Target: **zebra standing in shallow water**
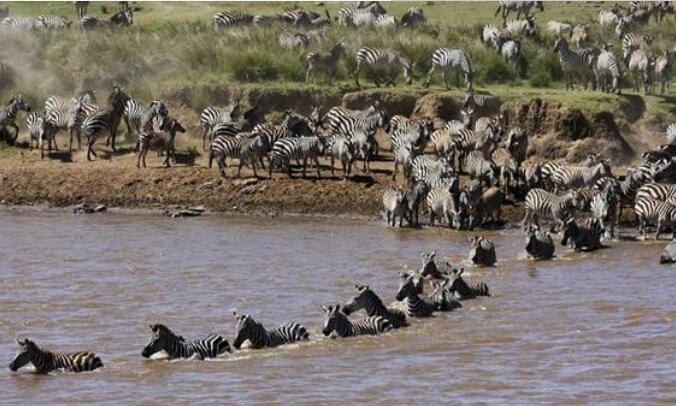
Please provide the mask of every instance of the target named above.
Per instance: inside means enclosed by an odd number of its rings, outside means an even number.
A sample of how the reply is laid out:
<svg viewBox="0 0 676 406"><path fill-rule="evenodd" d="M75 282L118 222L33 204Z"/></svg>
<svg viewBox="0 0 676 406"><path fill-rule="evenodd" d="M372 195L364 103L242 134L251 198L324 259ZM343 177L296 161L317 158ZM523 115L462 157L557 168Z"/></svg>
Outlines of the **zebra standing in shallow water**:
<svg viewBox="0 0 676 406"><path fill-rule="evenodd" d="M259 348L274 347L306 340L310 337L305 327L295 322L291 322L271 330L266 330L263 325L255 321L250 315L242 314L240 315L234 312L234 316L237 322L235 338L233 342L233 348L240 349L244 342L248 340L252 348Z"/></svg>
<svg viewBox="0 0 676 406"><path fill-rule="evenodd" d="M576 251L584 250L589 251L595 250L602 247L600 240L604 231L599 220L595 219L589 219L581 227L577 224L574 218L569 218L564 226L561 244L565 246L570 243L570 246Z"/></svg>
<svg viewBox="0 0 676 406"><path fill-rule="evenodd" d="M9 365L10 370L14 372L29 363L35 367L36 373L45 374L57 370L62 370L68 372L80 372L93 371L104 366L101 359L92 352L58 353L41 349L32 341L26 338L22 341L16 340L20 347L20 352Z"/></svg>
<svg viewBox="0 0 676 406"><path fill-rule="evenodd" d="M390 331L395 329L389 320L381 316L371 316L354 322L350 321L346 314L342 312L341 305L338 304L334 306L322 307L326 314L326 318L324 327L321 333L325 336L352 337L362 335L376 335Z"/></svg>
<svg viewBox="0 0 676 406"><path fill-rule="evenodd" d="M572 190L563 195L559 196L538 188L529 190L525 199L525 214L523 222L524 227L530 225L533 220L538 225L538 217L541 216L547 218L551 218L555 222L552 226L552 231L557 230L557 226L562 227L567 219L573 217L575 209L579 208L581 203L580 195L578 191Z"/></svg>
<svg viewBox="0 0 676 406"><path fill-rule="evenodd" d="M399 227L402 227L402 223L404 219L410 220L407 208L408 208L405 191L400 187L393 186L386 190L383 195L383 206L386 214L388 226L394 227L398 216L399 219Z"/></svg>
<svg viewBox="0 0 676 406"><path fill-rule="evenodd" d="M220 335L212 335L201 339L187 340L182 337L175 334L163 324L154 324L149 327L153 332L153 336L148 344L142 351L143 358L149 358L156 354L163 352L169 360L180 359L195 359L202 360L219 357L231 351L228 341Z"/></svg>
<svg viewBox="0 0 676 406"><path fill-rule="evenodd" d="M645 233L645 226L651 224L655 225L656 229L655 239L657 240L661 234L663 227L670 227L672 230L672 239L676 237L676 205L666 201L661 201L638 196L634 207L637 218L639 235L643 236Z"/></svg>
<svg viewBox="0 0 676 406"><path fill-rule="evenodd" d="M482 236L478 236L470 238L471 247L469 259L473 264L483 266L494 266L497 260L493 242Z"/></svg>
<svg viewBox="0 0 676 406"><path fill-rule="evenodd" d="M526 242L526 246L525 248L526 252L530 258L538 260L544 260L551 259L554 255L555 248L554 243L549 233L540 229L538 226L530 226L527 231Z"/></svg>
<svg viewBox="0 0 676 406"><path fill-rule="evenodd" d="M12 145L14 144L19 135L19 128L16 123L16 118L19 111L31 112L31 107L25 101L22 95L18 95L10 100L8 104L0 108L0 130L5 133L7 144ZM12 127L14 129L15 135L10 143L9 140L8 127Z"/></svg>
<svg viewBox="0 0 676 406"><path fill-rule="evenodd" d="M461 73L464 77L466 91L471 91L473 87L473 78L474 74L469 57L465 51L461 49L437 48L432 55L432 67L428 72L426 81L423 87L429 87L433 74L436 69L441 69L442 73L442 77L446 88L450 88L448 80L448 71L451 69L456 69L458 73L456 83L459 88L460 76Z"/></svg>
<svg viewBox="0 0 676 406"><path fill-rule="evenodd" d="M430 317L437 307L429 298L419 296L419 292L414 280L418 277L418 275L405 272L401 272L400 277L401 279L399 289L395 298L399 301L403 301L404 312L410 317Z"/></svg>
<svg viewBox="0 0 676 406"><path fill-rule="evenodd" d="M403 70L404 77L407 84L412 84L412 79L413 67L411 61L392 49L383 49L368 47L361 47L357 53L356 58L356 67L353 73L356 85L359 87L359 77L361 70L364 65L369 66L374 72L374 81L376 86L380 87L380 79L383 78L386 86L389 85L395 86L395 80L400 69Z"/></svg>
<svg viewBox="0 0 676 406"><path fill-rule="evenodd" d="M390 322L394 328L401 328L407 326L406 315L401 311L397 309L393 309L386 307L376 293L367 285L354 285L359 293L347 302L342 308L344 314L348 315L362 309L366 312L368 316L382 316Z"/></svg>

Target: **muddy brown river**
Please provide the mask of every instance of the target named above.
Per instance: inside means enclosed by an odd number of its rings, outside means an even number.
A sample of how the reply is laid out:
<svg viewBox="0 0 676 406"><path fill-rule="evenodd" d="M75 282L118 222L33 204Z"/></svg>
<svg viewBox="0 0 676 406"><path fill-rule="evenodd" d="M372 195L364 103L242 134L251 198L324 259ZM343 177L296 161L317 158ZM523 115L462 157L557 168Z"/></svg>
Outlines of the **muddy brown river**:
<svg viewBox="0 0 676 406"><path fill-rule="evenodd" d="M332 340L321 336L324 315L319 306L349 300L357 283L369 284L388 304L394 300L400 269L418 267L420 251L437 249L438 255L461 261L468 252L467 234L440 229L387 230L383 224L343 220L263 219L212 216L171 220L157 215L108 213L88 216L49 212L0 212L0 357L4 364L0 374L0 390L5 404L46 404L80 402L133 403L315 402L352 404L359 402L513 403L676 403L676 267L657 265L657 258L666 243L621 241L593 254L573 254L557 245L557 260L535 263L518 258L524 243L519 229L487 233L496 243L499 262L495 269L468 270L470 280L484 279L494 296L464 303L464 309L413 322L411 327L381 336ZM148 323L161 322L188 338L217 332L232 342L235 326L232 311L247 312L270 328L291 320L304 324L312 334L311 342L273 349L240 351L218 361L146 361L139 355L151 336ZM13 375L6 366L17 351L16 337L29 337L45 348L63 351L92 350L102 357L105 367L94 373L39 376L23 370Z"/></svg>

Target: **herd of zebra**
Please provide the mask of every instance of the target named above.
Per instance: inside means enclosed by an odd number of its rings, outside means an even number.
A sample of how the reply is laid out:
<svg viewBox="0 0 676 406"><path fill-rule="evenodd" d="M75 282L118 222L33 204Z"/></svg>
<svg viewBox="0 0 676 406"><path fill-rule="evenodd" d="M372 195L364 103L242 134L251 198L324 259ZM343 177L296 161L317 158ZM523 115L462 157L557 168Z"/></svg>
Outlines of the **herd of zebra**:
<svg viewBox="0 0 676 406"><path fill-rule="evenodd" d="M422 253L422 267L414 272L404 271L400 273L399 287L395 297L396 302L390 307L386 306L378 295L367 285L355 285L356 293L345 304L334 304L321 307L325 315L324 324L320 334L332 338L377 335L409 326L411 319L426 318L437 312L447 312L462 308L462 301L490 295L488 286L484 282L468 283L463 276L464 269L453 268L448 261L435 262L436 252ZM152 335L149 343L141 350L142 358L177 360L182 359L203 360L221 357L233 351L227 339L215 334L200 339L187 339L175 333L163 324L150 324ZM17 340L20 350L8 367L12 372L31 364L36 373L48 373L56 371L73 372L93 371L104 366L102 360L93 352L60 353L43 349L29 339ZM277 328L267 329L250 315L234 312L236 331L232 346L235 350L269 348L310 340L310 334L304 326L295 322L288 322ZM352 321L349 316L361 310L365 313L364 317ZM426 295L424 289L430 289Z"/></svg>
<svg viewBox="0 0 676 406"><path fill-rule="evenodd" d="M128 1L118 1L119 10L109 17L91 15L87 15L89 1L74 1L73 3L81 29L90 30L103 27L127 27L133 25L134 19L134 14L139 8L130 6ZM72 25L72 20L66 16L60 15L41 15L36 18L19 16L10 16L9 8L0 8L0 27L25 31L39 31L62 30L70 29ZM107 6L102 6L102 14L108 14Z"/></svg>

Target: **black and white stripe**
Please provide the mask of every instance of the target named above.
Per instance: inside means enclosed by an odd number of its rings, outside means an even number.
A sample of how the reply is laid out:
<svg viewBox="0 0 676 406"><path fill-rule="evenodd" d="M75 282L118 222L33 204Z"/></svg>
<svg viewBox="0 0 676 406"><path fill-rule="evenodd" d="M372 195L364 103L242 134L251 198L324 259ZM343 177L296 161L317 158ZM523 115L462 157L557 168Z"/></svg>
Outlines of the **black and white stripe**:
<svg viewBox="0 0 676 406"><path fill-rule="evenodd" d="M521 15L528 16L530 15L531 9L536 8L543 12L544 10L543 1L531 1L509 0L498 0L498 6L495 12L496 18L499 14L505 26L506 22L506 19L512 11L516 12L516 17L517 19L521 18Z"/></svg>
<svg viewBox="0 0 676 406"><path fill-rule="evenodd" d="M70 98L65 98L57 96L51 96L45 102L45 113L47 118L57 129L57 131L64 130L68 131L69 135L69 151L72 151L73 136L77 137L78 146L78 150L81 146L81 135L82 125L86 117L98 111L99 107L93 92L89 91L82 95Z"/></svg>
<svg viewBox="0 0 676 406"><path fill-rule="evenodd" d="M101 359L92 352L86 352L64 353L53 352L39 348L34 342L26 338L25 340L16 340L20 347L20 351L10 364L9 367L11 371L16 371L22 367L30 363L34 366L36 373L43 374L59 370L77 373L82 372L93 371L104 366Z"/></svg>
<svg viewBox="0 0 676 406"><path fill-rule="evenodd" d="M377 87L382 83L389 85L395 86L395 80L400 71L402 71L407 84L412 84L412 64L410 60L393 49L387 49L368 47L363 47L358 50L356 57L356 67L353 73L356 85L360 87L359 80L360 72L365 65L374 71L374 81Z"/></svg>
<svg viewBox="0 0 676 406"><path fill-rule="evenodd" d="M574 216L575 210L580 207L580 195L576 190L572 190L563 195L559 196L541 189L537 188L528 191L525 200L524 206L526 211L523 222L524 226L528 226L533 222L539 225L539 216L553 220L555 223L552 227L553 231L559 226L563 226L566 220Z"/></svg>
<svg viewBox="0 0 676 406"><path fill-rule="evenodd" d="M432 281L433 290L429 296L432 301L435 305L437 311L452 311L459 308L462 308L462 304L457 300L455 298L453 292L450 291L451 281L447 279L443 279L440 281Z"/></svg>
<svg viewBox="0 0 676 406"><path fill-rule="evenodd" d="M407 321L405 313L397 309L389 308L385 306L380 298L369 286L363 285L355 285L358 293L345 304L341 307L345 316L363 309L369 317L380 316L388 320L394 328L401 328L407 326Z"/></svg>
<svg viewBox="0 0 676 406"><path fill-rule="evenodd" d="M530 258L538 260L545 260L550 259L554 256L555 246L553 241L549 233L533 225L528 228L526 232L525 247L525 251Z"/></svg>
<svg viewBox="0 0 676 406"><path fill-rule="evenodd" d="M102 133L107 131L109 134L112 126L112 119L113 115L112 110L102 110L86 117L82 123L82 132L87 142L87 160L90 161L92 160L91 156L98 157L94 149L94 144Z"/></svg>
<svg viewBox="0 0 676 406"><path fill-rule="evenodd" d="M148 344L142 351L143 358L150 358L159 354L170 360L181 359L193 359L202 360L216 358L232 351L227 340L219 335L211 335L207 337L198 339L188 340L174 333L163 324L154 324L149 327L153 331L153 336Z"/></svg>
<svg viewBox="0 0 676 406"><path fill-rule="evenodd" d="M596 55L592 52L577 52L570 49L566 38L558 38L555 42L553 50L559 53L559 61L565 77L565 90L573 90L573 85L574 77L579 77L584 86L585 90L588 88L589 83L593 82L593 76L594 72L593 68L596 62Z"/></svg>
<svg viewBox="0 0 676 406"><path fill-rule="evenodd" d="M408 317L430 317L437 307L429 298L420 296L415 281L419 276L414 273L400 272L400 285L397 293L395 299L402 302L403 309Z"/></svg>
<svg viewBox="0 0 676 406"><path fill-rule="evenodd" d="M373 3L363 8L349 8L345 7L338 10L338 23L341 25L351 27L356 27L368 25L373 25L379 16L386 13L385 9L377 2L373 2Z"/></svg>
<svg viewBox="0 0 676 406"><path fill-rule="evenodd" d="M232 28L232 27L249 25L253 23L253 16L249 14L243 12L237 11L223 11L215 14L213 18L214 26L217 28Z"/></svg>
<svg viewBox="0 0 676 406"><path fill-rule="evenodd" d="M473 299L482 296L490 296L489 289L485 283L481 282L477 282L474 286L470 286L462 277L465 269L453 269L448 275L449 283L446 285L451 285L447 288L453 295L453 296L459 300Z"/></svg>
<svg viewBox="0 0 676 406"><path fill-rule="evenodd" d="M18 137L19 135L19 128L16 123L17 115L19 111L31 112L31 108L27 102L24 99L22 95L18 95L13 98L4 106L0 108L0 128L6 135L6 140L8 144L13 145ZM9 134L7 133L8 127L13 128L15 134L13 139L9 141Z"/></svg>
<svg viewBox="0 0 676 406"><path fill-rule="evenodd" d="M475 179L486 184L488 186L495 184L498 179L498 168L492 160L485 158L484 153L481 151L475 150L468 153L463 161L462 169L471 179Z"/></svg>
<svg viewBox="0 0 676 406"><path fill-rule="evenodd" d="M228 106L208 106L200 113L199 121L202 132L203 149L206 149L207 137L210 144L213 137L213 131L216 126L222 123L226 123L233 122L233 118L239 110L239 104L237 100L234 103Z"/></svg>
<svg viewBox="0 0 676 406"><path fill-rule="evenodd" d="M638 197L634 207L637 218L639 235L643 236L645 233L645 227L649 225L654 225L656 229L655 239L658 239L664 227L671 228L672 232L672 239L676 237L676 204L670 202L643 197Z"/></svg>
<svg viewBox="0 0 676 406"><path fill-rule="evenodd" d="M458 88L460 83L460 75L463 74L466 90L471 90L473 87L473 82L474 72L472 68L471 62L469 57L465 51L461 49L438 48L433 52L432 59L432 66L428 72L426 81L424 85L426 88L430 85L433 73L439 68L442 72L442 78L447 89L450 88L448 80L448 76L449 70L453 69L457 71L457 78L456 83Z"/></svg>
<svg viewBox="0 0 676 406"><path fill-rule="evenodd" d="M239 315L235 311L234 315L237 323L236 328L235 340L233 342L233 347L237 349L241 348L245 341L249 341L251 348L259 348L276 347L282 345L294 343L301 341L308 340L310 336L305 327L295 322L290 322L274 329L267 330L262 324L255 321L250 315L243 314Z"/></svg>
<svg viewBox="0 0 676 406"><path fill-rule="evenodd" d="M469 261L475 265L484 266L494 266L497 260L493 242L487 238L482 236L475 236L470 239L470 248Z"/></svg>
<svg viewBox="0 0 676 406"><path fill-rule="evenodd" d="M44 144L47 143L49 152L51 152L53 145L58 152L58 147L55 141L55 136L57 131L54 125L46 119L45 113L33 111L28 114L26 122L29 133L30 134L29 147L32 151L34 145L40 149L41 159L44 158Z"/></svg>
<svg viewBox="0 0 676 406"><path fill-rule="evenodd" d="M529 16L524 19L518 19L507 22L505 29L513 38L517 38L523 35L530 37L535 35L536 30L535 19L531 16Z"/></svg>
<svg viewBox="0 0 676 406"><path fill-rule="evenodd" d="M596 219L587 219L582 225L578 225L573 217L566 221L563 230L563 236L561 242L562 246L570 245L570 247L576 251L591 251L603 247L600 241L604 231L600 221Z"/></svg>
<svg viewBox="0 0 676 406"><path fill-rule="evenodd" d="M351 110L338 106L332 108L327 112L322 121L327 123L330 135L342 135L351 140L355 131L362 131L368 134L379 128L384 128L387 132L388 128L388 115L384 108L382 108L378 102L376 102L364 110Z"/></svg>
<svg viewBox="0 0 676 406"><path fill-rule="evenodd" d="M302 176L305 177L306 168L308 160L312 160L317 170L317 177L321 178L320 166L318 160L319 157L324 154L326 140L320 136L313 136L311 137L285 138L278 140L273 144L269 169L269 177L272 178L272 172L275 167L285 167L290 178L293 177L290 164L291 158L302 162Z"/></svg>
<svg viewBox="0 0 676 406"><path fill-rule="evenodd" d="M426 23L426 18L423 11L420 7L411 7L404 13L402 17L400 22L402 27L415 28Z"/></svg>
<svg viewBox="0 0 676 406"><path fill-rule="evenodd" d="M576 166L562 165L555 169L551 176L555 191L571 189L588 188L592 187L598 179L608 176L612 176L611 169L609 165L606 161L602 161L592 167L582 166Z"/></svg>
<svg viewBox="0 0 676 406"><path fill-rule="evenodd" d="M437 217L445 220L448 227L458 229L462 228L466 213L464 213L459 202L458 179L454 177L448 184L433 188L427 193L426 200L430 215L430 225L433 226Z"/></svg>
<svg viewBox="0 0 676 406"><path fill-rule="evenodd" d="M428 188L433 188L445 183L445 182L453 173L452 163L445 158L441 158L436 160L424 155L420 155L415 157L411 165L410 177L417 182L424 182Z"/></svg>
<svg viewBox="0 0 676 406"><path fill-rule="evenodd" d="M43 23L39 20L35 18L31 17L6 17L0 22L0 26L24 31L28 31L41 30L46 28Z"/></svg>
<svg viewBox="0 0 676 406"><path fill-rule="evenodd" d="M350 321L346 314L342 312L342 306L338 304L334 306L322 307L326 314L325 323L321 333L325 336L340 337L352 337L362 335L376 335L390 331L395 329L389 320L382 316L369 316L357 321Z"/></svg>
<svg viewBox="0 0 676 406"><path fill-rule="evenodd" d="M42 27L49 30L50 29L60 30L69 29L73 21L64 16L48 15L40 15L37 19L42 25Z"/></svg>
<svg viewBox="0 0 676 406"><path fill-rule="evenodd" d="M119 85L114 85L113 90L109 98L109 102L111 106L113 114L110 137L105 144L110 145L112 150L116 151L116 141L118 129L121 121L124 119L127 127L127 135L131 137L131 126L127 115L125 115L125 109L127 102L131 99Z"/></svg>
<svg viewBox="0 0 676 406"><path fill-rule="evenodd" d="M185 133L185 129L178 120L169 117L163 118L159 116L154 116L152 126L153 130L149 132L144 132L140 134L138 139L139 151L137 163L137 167L140 167L142 161L144 169L146 166L146 155L151 147L165 150L165 156L164 165L169 167L171 158L175 159L175 138L177 132Z"/></svg>
<svg viewBox="0 0 676 406"><path fill-rule="evenodd" d="M392 186L383 193L383 207L386 215L388 226L395 227L397 218L399 219L398 225L402 228L402 221L405 219L409 220L408 207L405 191L402 187Z"/></svg>

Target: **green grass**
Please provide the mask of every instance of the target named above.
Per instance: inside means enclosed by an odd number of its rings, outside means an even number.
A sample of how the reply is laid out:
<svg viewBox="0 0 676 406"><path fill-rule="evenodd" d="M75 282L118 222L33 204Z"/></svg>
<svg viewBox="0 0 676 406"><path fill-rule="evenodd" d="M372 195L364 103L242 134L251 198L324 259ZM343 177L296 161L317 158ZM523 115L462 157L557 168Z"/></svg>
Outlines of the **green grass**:
<svg viewBox="0 0 676 406"><path fill-rule="evenodd" d="M475 84L478 90L491 93L507 101L525 101L537 97L585 110L622 112L637 105L634 98L590 92L566 92L562 90L562 75L557 55L551 50L554 38L543 30L536 38L524 40L524 65L513 67L479 41L481 27L487 23L500 24L494 16L495 2L442 3L412 2L384 3L389 13L399 17L411 6L422 6L430 22L429 27L419 30L395 29L391 30L331 28L325 41L313 46L309 50L326 50L339 40L347 43L348 55L337 74L334 86L328 88L320 75L314 85L305 85L303 72L305 51L289 51L277 46L277 36L286 26L239 28L221 31L212 27L213 13L223 10L242 10L254 14L272 14L297 7L303 7L323 12L314 2L300 3L225 3L138 2L143 9L135 15L135 25L127 29L82 32L76 26L66 33L38 33L29 35L3 30L0 34L0 60L13 68L15 79L12 85L0 86L0 98L4 100L19 92L38 106L50 94L69 94L85 88L96 88L106 95L112 83L121 83L133 96L145 99L187 88L192 89L191 107L198 108L221 100L207 100L215 90L224 87L282 89L306 89L331 95L356 89L351 75L356 51L363 45L396 48L415 62L417 80L408 88L400 77L398 87L391 92L408 92L421 90L421 81L430 65L430 54L438 46L461 47L469 53L476 71ZM571 23L595 22L599 7L609 9L613 4L546 2L544 13L536 12L536 20L541 29L549 19ZM13 15L61 14L74 19L75 12L71 2L4 2ZM640 31L654 35L656 48L670 46L676 35L676 24L657 25L652 21ZM646 97L644 103L649 115L674 119L673 101L659 97ZM619 53L620 45L611 30L606 32L594 28L592 35L596 43L610 42ZM327 2L325 7L334 18L339 8L355 4ZM101 14L102 2L91 2L89 14ZM440 75L436 75L431 89L440 90ZM104 4L112 12L118 7L115 1ZM361 84L373 87L364 74Z"/></svg>

